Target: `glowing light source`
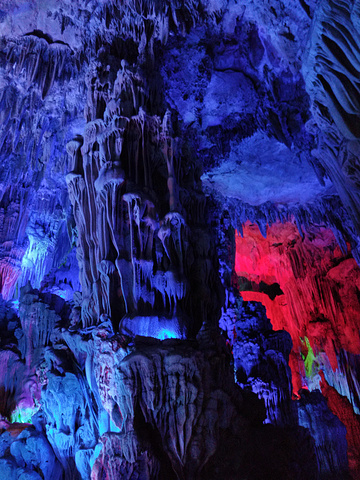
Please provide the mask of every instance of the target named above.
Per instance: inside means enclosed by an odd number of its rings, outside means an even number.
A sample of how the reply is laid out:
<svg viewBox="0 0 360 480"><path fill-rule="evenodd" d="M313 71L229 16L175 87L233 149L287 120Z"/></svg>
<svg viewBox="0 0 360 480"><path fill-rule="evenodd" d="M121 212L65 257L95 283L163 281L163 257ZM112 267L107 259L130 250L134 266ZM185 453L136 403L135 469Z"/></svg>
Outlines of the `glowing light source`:
<svg viewBox="0 0 360 480"><path fill-rule="evenodd" d="M17 406L15 410L13 412L11 416L11 422L14 423L32 423L32 418L35 413L40 409L40 404L35 403L35 405L31 407L25 407Z"/></svg>
<svg viewBox="0 0 360 480"><path fill-rule="evenodd" d="M158 339L162 340L170 338L178 338L177 334L174 332L168 329L161 329L157 336Z"/></svg>
<svg viewBox="0 0 360 480"><path fill-rule="evenodd" d="M309 340L308 337L304 337L304 342L307 348L307 353L306 358L303 354L302 356L304 360L304 363L306 375L307 378L312 378L313 374L314 376L313 366L315 360L315 356Z"/></svg>
<svg viewBox="0 0 360 480"><path fill-rule="evenodd" d="M120 331L124 334L134 336L138 335L141 336L150 337L162 340L170 338L182 339L185 338L185 333L182 327L182 319L175 317L170 319L165 317L153 315L155 316L148 316L124 317L121 322L120 327Z"/></svg>

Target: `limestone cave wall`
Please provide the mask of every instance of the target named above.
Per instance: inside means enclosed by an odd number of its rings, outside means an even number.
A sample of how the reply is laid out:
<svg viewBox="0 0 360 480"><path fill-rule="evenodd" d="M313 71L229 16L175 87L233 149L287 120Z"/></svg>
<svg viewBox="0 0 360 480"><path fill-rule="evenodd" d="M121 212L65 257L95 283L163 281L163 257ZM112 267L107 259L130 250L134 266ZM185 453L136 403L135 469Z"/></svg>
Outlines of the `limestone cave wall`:
<svg viewBox="0 0 360 480"><path fill-rule="evenodd" d="M356 0L72 0L3 0L0 6L0 469L3 480L171 480L232 479L241 480L360 479L360 96L360 2Z"/></svg>

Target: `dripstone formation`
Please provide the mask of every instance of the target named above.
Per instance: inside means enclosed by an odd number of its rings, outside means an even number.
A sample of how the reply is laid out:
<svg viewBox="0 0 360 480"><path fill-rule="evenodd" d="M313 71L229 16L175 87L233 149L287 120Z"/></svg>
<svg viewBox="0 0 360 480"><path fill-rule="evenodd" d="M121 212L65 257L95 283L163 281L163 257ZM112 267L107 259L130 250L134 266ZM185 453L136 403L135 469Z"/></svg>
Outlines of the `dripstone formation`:
<svg viewBox="0 0 360 480"><path fill-rule="evenodd" d="M11 480L193 480L358 479L360 474L359 368L360 342L360 145L359 141L360 1L294 0L284 2L249 0L77 0L73 1L5 0L0 6L0 477Z"/></svg>

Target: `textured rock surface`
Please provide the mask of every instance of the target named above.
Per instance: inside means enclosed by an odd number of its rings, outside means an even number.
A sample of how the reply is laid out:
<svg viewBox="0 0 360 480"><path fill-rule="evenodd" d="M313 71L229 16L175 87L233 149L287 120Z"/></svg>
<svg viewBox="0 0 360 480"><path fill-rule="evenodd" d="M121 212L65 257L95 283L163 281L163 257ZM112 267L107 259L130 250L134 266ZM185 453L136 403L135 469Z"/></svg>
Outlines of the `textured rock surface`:
<svg viewBox="0 0 360 480"><path fill-rule="evenodd" d="M301 398L298 404L299 424L309 429L311 434L315 441L316 451L320 472L326 478L347 478L348 467L347 456L346 427L330 410L324 398L319 391L309 392L303 389L301 392Z"/></svg>
<svg viewBox="0 0 360 480"><path fill-rule="evenodd" d="M13 479L17 478L22 479L53 479L60 480L63 476L63 471L44 433L35 430L33 426L21 431L14 439L13 431L5 432L0 436L1 448L1 461L2 475L4 479Z"/></svg>
<svg viewBox="0 0 360 480"><path fill-rule="evenodd" d="M315 229L306 233L302 240L294 224L275 224L267 230L267 239L262 237L258 227L248 223L244 229L244 238L236 237L237 248L235 268L238 276L238 286L244 299L260 301L266 306L268 316L275 328L285 329L290 333L293 344L290 363L293 376L293 386L295 395L303 386L312 390L321 388L321 375L325 375L326 380L342 396L347 397L352 404L354 419L359 412L357 363L359 348L359 324L358 289L360 271L354 260L341 252L331 232L325 229ZM354 437L348 438L349 449L357 450L357 441ZM330 403L329 408L337 415Z"/></svg>
<svg viewBox="0 0 360 480"><path fill-rule="evenodd" d="M336 478L359 475L359 420L360 288L359 51L360 6L358 0L289 0L285 1L233 0L102 0L0 1L0 427L0 463L4 478L69 480L162 479L259 479Z"/></svg>
<svg viewBox="0 0 360 480"><path fill-rule="evenodd" d="M91 479L110 478L182 478L186 479L201 478L218 478L216 469L209 467L209 462L221 462L223 449L228 448L226 462L230 464L234 478L250 475L251 469L247 456L251 454L255 436L267 434L273 443L277 441L280 430L271 430L261 423L265 416L261 404L254 394L243 395L234 383L228 363L229 354L219 342L217 346L209 341L209 333L201 330L199 338L200 346L173 340L158 341L138 340L135 350L123 359L109 375L116 378L110 393L113 401L112 417L116 408L118 413L115 419L121 432L104 434L101 438L103 449L95 464ZM292 460L288 457L281 468L289 469L293 461L298 465L300 475L307 475L316 479L316 469L313 459L303 467L301 454L297 454ZM276 469L260 462L257 467L259 476L276 475ZM299 443L305 451L311 452L311 442L298 427Z"/></svg>
<svg viewBox="0 0 360 480"><path fill-rule="evenodd" d="M308 377L307 383L301 383L294 377L295 387L300 388L304 385L311 387L321 380L316 371L322 368L331 379L335 370L342 377L342 355L359 352L359 324L360 320L357 295L360 271L354 260L347 255L342 254L331 232L325 229L315 229L305 235L303 240L294 225L290 223L285 225L276 224L268 229L267 239L263 238L257 226L246 224L244 238L237 237L237 252L235 268L239 277L238 283L245 299L263 300L268 308L268 313L276 329L284 328L290 332L294 346L293 352L299 356L301 352L306 355L310 348L313 352L315 363L310 365L310 355L308 360L309 367L302 375ZM357 400L353 398L354 407L357 408ZM352 392L356 397L357 389Z"/></svg>
<svg viewBox="0 0 360 480"><path fill-rule="evenodd" d="M290 352L292 347L290 335L284 331L273 331L270 322L266 316L265 309L262 305L255 302L245 302L240 305L236 316L235 329L236 339L233 344L234 366L236 379L239 384L255 393L265 401L267 415L266 422L278 425L293 425L297 424L295 409L292 400L291 372L288 365Z"/></svg>

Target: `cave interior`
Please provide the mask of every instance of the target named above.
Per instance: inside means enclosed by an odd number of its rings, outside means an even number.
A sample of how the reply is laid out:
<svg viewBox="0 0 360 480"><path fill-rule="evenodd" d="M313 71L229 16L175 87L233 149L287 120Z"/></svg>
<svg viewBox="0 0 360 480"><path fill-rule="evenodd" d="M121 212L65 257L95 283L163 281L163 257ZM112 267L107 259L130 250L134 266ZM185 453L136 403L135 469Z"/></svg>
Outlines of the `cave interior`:
<svg viewBox="0 0 360 480"><path fill-rule="evenodd" d="M6 480L360 480L360 0L0 0L0 478Z"/></svg>

